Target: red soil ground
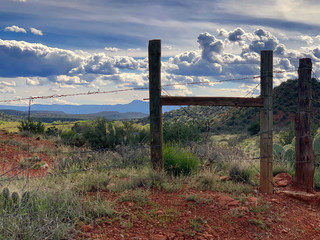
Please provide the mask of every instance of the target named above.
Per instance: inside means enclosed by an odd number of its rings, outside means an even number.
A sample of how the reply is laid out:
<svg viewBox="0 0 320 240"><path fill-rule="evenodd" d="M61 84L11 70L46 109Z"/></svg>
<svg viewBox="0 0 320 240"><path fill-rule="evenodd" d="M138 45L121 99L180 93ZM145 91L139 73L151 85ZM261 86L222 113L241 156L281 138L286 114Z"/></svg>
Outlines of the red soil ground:
<svg viewBox="0 0 320 240"><path fill-rule="evenodd" d="M243 202L238 201L222 194L209 191L201 191L193 189L186 189L178 192L168 193L161 191L152 191L149 197L149 202L143 205L128 201L122 202L117 201L116 207L118 211L123 213L122 218L111 221L107 219L99 219L95 225L86 225L82 226L83 233L79 235L77 239L116 239L153 240L212 239L289 239L302 239L315 240L320 239L320 210L318 206L311 206L303 202L288 197L282 193L277 193L270 195L260 194L256 197L252 197ZM104 197L112 201L120 197L113 193L105 192ZM195 200L191 200L187 196L196 196Z"/></svg>
<svg viewBox="0 0 320 240"><path fill-rule="evenodd" d="M118 217L96 219L94 224L81 226L81 233L76 236L77 239L108 239L153 240L212 239L238 239L242 240L253 239L297 239L320 240L320 210L318 202L312 205L305 202L291 198L279 191L271 195L257 193L255 197L239 196L240 201L223 194L210 191L202 191L186 186L184 189L170 193L158 190L151 190L146 202L119 201L122 193L100 192L101 196L114 202ZM26 143L28 138L13 134L7 134L0 132L0 164L1 174L13 168L18 167L20 162L27 157ZM30 157L38 157L50 167L53 165L53 158L42 152L46 149L55 149L54 143L44 140L37 140L33 138L30 141L31 150ZM35 170L30 170L30 176L35 177L46 175L49 168ZM10 172L5 176L12 176L16 174L25 175L25 171L17 169Z"/></svg>
<svg viewBox="0 0 320 240"><path fill-rule="evenodd" d="M8 177L17 176L26 176L27 171L22 168L23 164L25 164L28 155L27 146L28 138L24 137L17 134L8 134L0 131L0 175L4 174ZM30 168L29 171L29 177L40 177L46 175L48 170L53 164L53 158L44 152L48 150L56 148L55 147L54 143L49 141L43 140L38 140L34 138L30 138L29 158L35 158L40 159L40 162L43 167L38 169Z"/></svg>

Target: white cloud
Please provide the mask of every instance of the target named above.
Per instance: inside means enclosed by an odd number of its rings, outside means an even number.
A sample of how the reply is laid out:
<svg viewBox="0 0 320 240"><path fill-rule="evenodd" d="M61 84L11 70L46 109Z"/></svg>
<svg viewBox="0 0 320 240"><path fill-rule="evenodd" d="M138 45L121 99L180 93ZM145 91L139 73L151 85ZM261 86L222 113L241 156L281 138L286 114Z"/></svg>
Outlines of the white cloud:
<svg viewBox="0 0 320 240"><path fill-rule="evenodd" d="M310 36L305 36L307 35L303 36L300 36L301 39L309 45L313 44L313 42L314 42L312 37Z"/></svg>
<svg viewBox="0 0 320 240"><path fill-rule="evenodd" d="M7 93L12 94L16 93L16 90L13 88L12 87L16 86L16 84L13 80L10 84L10 82L3 81L0 81L0 92L3 93Z"/></svg>
<svg viewBox="0 0 320 240"><path fill-rule="evenodd" d="M15 32L19 32L26 33L26 30L23 28L19 27L15 25L10 26L12 27L7 27L6 26L5 31Z"/></svg>
<svg viewBox="0 0 320 240"><path fill-rule="evenodd" d="M11 0L14 2L26 2L26 0Z"/></svg>
<svg viewBox="0 0 320 240"><path fill-rule="evenodd" d="M243 37L245 33L245 32L242 28L238 28L233 31L230 31L228 34L228 40L234 42L240 41L244 40Z"/></svg>
<svg viewBox="0 0 320 240"><path fill-rule="evenodd" d="M94 54L84 53L86 52L73 51L49 47L42 44L30 43L22 41L2 40L0 38L0 59L6 59L6 61L0 61L0 77L43 77L63 75L92 74L115 74L119 73L119 69L140 70L145 70L147 67L147 59L137 60L131 57L110 57L103 53Z"/></svg>
<svg viewBox="0 0 320 240"><path fill-rule="evenodd" d="M57 83L58 87L64 89L75 89L76 87L76 86L68 84L62 83Z"/></svg>
<svg viewBox="0 0 320 240"><path fill-rule="evenodd" d="M36 86L40 85L40 83L38 79L36 78L26 78L26 85L32 86Z"/></svg>
<svg viewBox="0 0 320 240"><path fill-rule="evenodd" d="M249 44L249 49L252 51L259 53L263 50L275 50L277 46L279 43L278 39L269 32L265 30L261 29L258 29L255 33L256 39L252 41L250 45Z"/></svg>
<svg viewBox="0 0 320 240"><path fill-rule="evenodd" d="M134 52L137 51L141 51L141 48L130 48L126 50L129 51Z"/></svg>
<svg viewBox="0 0 320 240"><path fill-rule="evenodd" d="M30 27L32 28L30 28L31 33L35 34L33 35L38 35L42 36L43 34L43 32L42 31L35 28Z"/></svg>
<svg viewBox="0 0 320 240"><path fill-rule="evenodd" d="M97 77L91 84L90 86L93 87L97 88L105 86L112 84L113 85L115 84L118 88L125 87L148 87L148 77L147 73L139 73L141 74L135 73L117 73L119 74L110 75L106 75Z"/></svg>
<svg viewBox="0 0 320 240"><path fill-rule="evenodd" d="M88 84L88 82L84 80L81 80L79 76L72 76L62 75L58 75L60 76L56 76L55 80L57 83L66 84L72 84L81 85Z"/></svg>
<svg viewBox="0 0 320 240"><path fill-rule="evenodd" d="M105 47L104 50L110 52L117 52L121 49L114 47Z"/></svg>
<svg viewBox="0 0 320 240"><path fill-rule="evenodd" d="M222 41L217 39L212 35L206 32L201 34L198 37L198 42L202 51L202 58L207 61L211 62L212 60L213 55L216 54L222 53L223 51L224 46Z"/></svg>
<svg viewBox="0 0 320 240"><path fill-rule="evenodd" d="M1 86L6 86L11 87L12 86L16 86L16 82L12 81L10 84L10 82L2 81L0 83Z"/></svg>
<svg viewBox="0 0 320 240"><path fill-rule="evenodd" d="M26 77L41 76L60 75L67 74L72 68L78 67L83 58L76 54L72 51L48 47L42 44L28 43L23 41L3 40L0 39L0 59L6 59L6 61L0 61L0 76L5 77Z"/></svg>

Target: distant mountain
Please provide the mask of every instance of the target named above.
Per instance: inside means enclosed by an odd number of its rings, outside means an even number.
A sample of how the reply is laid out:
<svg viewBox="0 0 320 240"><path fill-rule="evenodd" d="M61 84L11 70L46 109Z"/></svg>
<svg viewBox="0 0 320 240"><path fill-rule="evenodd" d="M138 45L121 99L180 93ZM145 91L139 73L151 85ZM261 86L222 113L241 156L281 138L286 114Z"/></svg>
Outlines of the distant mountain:
<svg viewBox="0 0 320 240"><path fill-rule="evenodd" d="M106 105L61 105L55 104L49 105L35 104L31 106L31 111L34 112L44 111L49 112L62 112L68 114L91 114L101 112L111 111L115 111L121 113L137 112L147 114L149 115L149 102L146 102L138 100L135 100L130 103L126 104ZM28 111L28 106L18 106L0 105L0 109L24 111ZM180 108L175 106L166 106L162 108L164 112Z"/></svg>
<svg viewBox="0 0 320 240"><path fill-rule="evenodd" d="M129 120L145 118L149 115L144 113L134 112L120 113L116 111L105 111L96 113L88 114L67 114L61 111L31 111L31 117L36 120L40 120L44 122L63 121L70 121L91 120L96 119L101 117L107 120ZM0 109L0 113L5 116L9 116L16 120L27 119L28 115L28 111L20 111L16 110Z"/></svg>

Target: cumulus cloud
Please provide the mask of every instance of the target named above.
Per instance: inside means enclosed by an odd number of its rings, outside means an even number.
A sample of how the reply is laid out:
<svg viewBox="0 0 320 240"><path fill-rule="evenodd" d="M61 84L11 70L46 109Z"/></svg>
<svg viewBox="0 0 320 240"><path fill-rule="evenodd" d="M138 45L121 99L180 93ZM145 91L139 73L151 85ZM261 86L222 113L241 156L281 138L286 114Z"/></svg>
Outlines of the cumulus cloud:
<svg viewBox="0 0 320 240"><path fill-rule="evenodd" d="M16 86L16 82L13 81L9 82L4 81L0 81L0 85L9 87L14 86Z"/></svg>
<svg viewBox="0 0 320 240"><path fill-rule="evenodd" d="M245 32L242 28L238 28L233 31L230 31L228 34L228 40L233 42L240 41L244 40L243 37L245 33Z"/></svg>
<svg viewBox="0 0 320 240"><path fill-rule="evenodd" d="M292 72L298 65L299 58L309 57L315 60L319 61L320 57L320 47L310 46L296 50L288 49L286 45L282 43L270 32L263 29L258 29L253 32L246 32L240 28L229 31L222 29L217 30L217 35L220 39L209 33L201 33L198 38L200 51L190 51L179 54L171 58L162 64L164 71L169 74L176 75L185 76L189 75L195 77L206 76L212 79L224 79L243 78L243 76L250 76L259 75L260 69L260 52L263 50L274 50L274 69L288 71L280 74L275 74L275 83L279 84L282 81L295 76L297 74ZM258 79L253 78L242 80L247 84L252 84L257 83ZM302 37L311 44L316 42L317 37L312 38ZM315 69L320 64L314 63ZM170 78L176 81L180 78ZM240 43L235 45L234 43Z"/></svg>
<svg viewBox="0 0 320 240"><path fill-rule="evenodd" d="M88 83L87 81L83 80L81 80L79 76L70 76L64 75L60 75L55 77L55 81L58 83L65 84L69 84L74 85L72 84L79 85L84 85Z"/></svg>
<svg viewBox="0 0 320 240"><path fill-rule="evenodd" d="M38 79L36 78L27 78L25 79L26 81L26 85L32 86L36 86L40 85L40 83Z"/></svg>
<svg viewBox="0 0 320 240"><path fill-rule="evenodd" d="M110 75L119 73L119 69L140 70L146 70L147 66L147 59L141 59L137 60L131 57L110 57L103 53L91 54L79 51L73 51L49 47L42 44L30 43L22 41L0 40L0 59L6 59L6 61L0 61L0 77L44 77L64 75L93 74L97 74Z"/></svg>
<svg viewBox="0 0 320 240"><path fill-rule="evenodd" d="M254 33L256 38L256 39L252 41L250 45L249 44L249 49L252 51L259 53L263 50L275 50L277 46L279 43L278 39L269 32L265 30L261 29L259 29Z"/></svg>
<svg viewBox="0 0 320 240"><path fill-rule="evenodd" d="M110 52L117 52L121 49L114 47L105 47L104 50Z"/></svg>
<svg viewBox="0 0 320 240"><path fill-rule="evenodd" d="M202 51L202 58L210 62L214 56L214 54L220 54L223 50L223 48L224 46L222 41L215 38L215 36L214 36L209 33L206 32L201 34L198 37L198 42Z"/></svg>
<svg viewBox="0 0 320 240"><path fill-rule="evenodd" d="M16 93L16 91L13 87L17 86L16 85L16 84L13 80L12 82L0 81L0 92L3 93L8 93L12 94Z"/></svg>
<svg viewBox="0 0 320 240"><path fill-rule="evenodd" d="M42 31L35 28L30 27L32 28L30 28L31 33L35 34L33 35L38 35L42 36L43 34L43 32Z"/></svg>
<svg viewBox="0 0 320 240"><path fill-rule="evenodd" d="M4 29L6 31L15 32L19 32L26 33L26 30L23 28L19 27L15 25L10 26L9 28L9 26Z"/></svg>
<svg viewBox="0 0 320 240"><path fill-rule="evenodd" d="M100 76L95 79L90 86L97 88L109 85L110 84L116 84L118 88L119 87L148 87L148 74L146 73L117 73L119 74L110 75L106 75Z"/></svg>
<svg viewBox="0 0 320 240"><path fill-rule="evenodd" d="M41 76L60 75L68 73L73 68L78 66L82 59L73 52L71 51L54 48L51 48L41 44L29 43L21 41L15 41L1 40L0 38L0 59L6 59L6 61L0 61L0 76L5 77L24 77Z"/></svg>
<svg viewBox="0 0 320 240"><path fill-rule="evenodd" d="M314 49L313 48L313 53L315 57L320 58L320 48L318 47Z"/></svg>

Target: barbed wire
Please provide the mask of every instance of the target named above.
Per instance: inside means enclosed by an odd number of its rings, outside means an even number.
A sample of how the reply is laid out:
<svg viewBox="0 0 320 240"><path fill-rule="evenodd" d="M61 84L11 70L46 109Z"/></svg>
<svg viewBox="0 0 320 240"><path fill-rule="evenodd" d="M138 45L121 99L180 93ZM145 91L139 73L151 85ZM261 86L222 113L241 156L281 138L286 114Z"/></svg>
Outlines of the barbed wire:
<svg viewBox="0 0 320 240"><path fill-rule="evenodd" d="M150 88L148 87L133 87L135 88L130 88L114 90L103 91L97 90L99 91L92 91L77 93L62 94L58 94L39 96L33 96L20 98L16 99L0 100L0 103L4 103L20 101L27 101L25 100L31 101L39 99L46 99L61 98L66 97L83 96L87 95L106 94L107 94L132 91L144 90L148 90ZM253 76L237 78L224 79L220 80L211 80L203 81L191 82L177 83L165 84L160 87L162 87L190 85L193 85L208 84L226 82L241 81L245 80L256 79L262 77L259 75L253 75ZM279 73L292 72L297 70L274 70L273 73Z"/></svg>

